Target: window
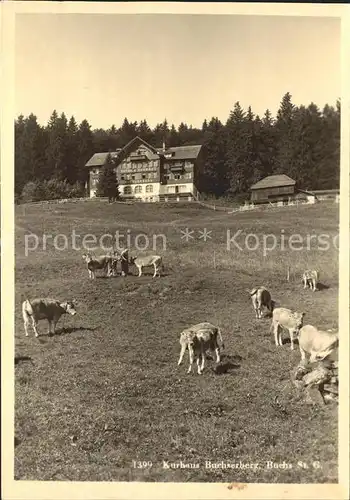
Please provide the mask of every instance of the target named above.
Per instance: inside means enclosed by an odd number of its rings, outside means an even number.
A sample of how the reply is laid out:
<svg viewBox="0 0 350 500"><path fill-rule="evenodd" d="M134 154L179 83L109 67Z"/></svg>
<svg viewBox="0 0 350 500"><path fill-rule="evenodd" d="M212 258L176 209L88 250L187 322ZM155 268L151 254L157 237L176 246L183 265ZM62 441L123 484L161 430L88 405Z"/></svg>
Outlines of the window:
<svg viewBox="0 0 350 500"><path fill-rule="evenodd" d="M147 185L146 188L146 192L148 193L153 192L153 186L151 185Z"/></svg>
<svg viewBox="0 0 350 500"><path fill-rule="evenodd" d="M191 179L192 177L192 176L191 172L187 172L184 177L186 179Z"/></svg>
<svg viewBox="0 0 350 500"><path fill-rule="evenodd" d="M135 180L135 175L133 175L131 176L132 180Z"/></svg>
<svg viewBox="0 0 350 500"><path fill-rule="evenodd" d="M175 193L175 186L167 186L167 192L170 193Z"/></svg>
<svg viewBox="0 0 350 500"><path fill-rule="evenodd" d="M142 174L142 179L146 179L146 174Z"/></svg>
<svg viewBox="0 0 350 500"><path fill-rule="evenodd" d="M124 189L124 193L125 195L133 193L132 192L131 186L125 186Z"/></svg>
<svg viewBox="0 0 350 500"><path fill-rule="evenodd" d="M135 194L137 193L141 193L142 191L142 186L140 185L138 186L136 186L135 189Z"/></svg>
<svg viewBox="0 0 350 500"><path fill-rule="evenodd" d="M121 180L125 180L124 176L125 177L126 176L122 175L121 176Z"/></svg>
<svg viewBox="0 0 350 500"><path fill-rule="evenodd" d="M178 180L181 179L181 174L174 174L174 179Z"/></svg>

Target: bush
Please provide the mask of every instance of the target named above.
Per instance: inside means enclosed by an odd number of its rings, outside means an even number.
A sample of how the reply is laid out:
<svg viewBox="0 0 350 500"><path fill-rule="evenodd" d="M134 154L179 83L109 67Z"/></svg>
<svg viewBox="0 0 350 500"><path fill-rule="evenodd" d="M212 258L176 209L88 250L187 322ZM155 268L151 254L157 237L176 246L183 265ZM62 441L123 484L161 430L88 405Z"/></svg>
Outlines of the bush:
<svg viewBox="0 0 350 500"><path fill-rule="evenodd" d="M40 183L38 182L28 182L23 188L21 196L22 201L25 202L39 201L41 199L40 197L42 193L41 194Z"/></svg>
<svg viewBox="0 0 350 500"><path fill-rule="evenodd" d="M60 199L74 198L83 197L85 193L84 187L78 182L71 186L66 180L62 181L57 179L49 179L51 180L40 182L28 182L23 188L21 196L21 201L26 202Z"/></svg>

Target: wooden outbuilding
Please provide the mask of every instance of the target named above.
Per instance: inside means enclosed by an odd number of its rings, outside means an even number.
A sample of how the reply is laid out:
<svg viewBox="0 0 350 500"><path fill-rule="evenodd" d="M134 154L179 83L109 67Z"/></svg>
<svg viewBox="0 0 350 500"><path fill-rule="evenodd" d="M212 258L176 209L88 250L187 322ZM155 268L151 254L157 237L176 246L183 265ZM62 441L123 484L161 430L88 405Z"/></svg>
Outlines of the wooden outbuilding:
<svg viewBox="0 0 350 500"><path fill-rule="evenodd" d="M296 181L284 174L277 175L272 175L264 178L251 186L251 201L253 204L283 201L287 202L296 195Z"/></svg>

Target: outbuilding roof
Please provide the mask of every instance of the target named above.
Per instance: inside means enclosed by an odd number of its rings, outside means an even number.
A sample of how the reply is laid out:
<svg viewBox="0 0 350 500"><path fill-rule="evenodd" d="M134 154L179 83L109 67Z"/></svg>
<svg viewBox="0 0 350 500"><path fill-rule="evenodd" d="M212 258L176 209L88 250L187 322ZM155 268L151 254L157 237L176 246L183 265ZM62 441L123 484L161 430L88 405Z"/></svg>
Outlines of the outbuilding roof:
<svg viewBox="0 0 350 500"><path fill-rule="evenodd" d="M279 174L281 175L275 175L267 176L251 186L251 190L268 188L275 187L287 186L291 186L296 184L296 181L284 174Z"/></svg>

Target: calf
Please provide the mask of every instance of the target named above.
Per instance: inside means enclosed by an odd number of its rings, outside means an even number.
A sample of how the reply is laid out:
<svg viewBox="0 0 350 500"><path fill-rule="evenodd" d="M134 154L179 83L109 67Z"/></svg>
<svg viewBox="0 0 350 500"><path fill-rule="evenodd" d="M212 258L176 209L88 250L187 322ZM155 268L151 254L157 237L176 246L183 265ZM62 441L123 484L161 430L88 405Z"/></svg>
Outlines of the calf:
<svg viewBox="0 0 350 500"><path fill-rule="evenodd" d="M22 314L24 322L25 335L29 337L28 329L29 319L31 319L34 332L36 337L38 337L37 325L39 320L47 319L49 326L49 335L55 332L56 325L61 316L66 313L74 316L76 313L74 301L69 301L61 302L58 300L47 298L40 298L38 299L33 299L32 301L26 300L22 303Z"/></svg>
<svg viewBox="0 0 350 500"><path fill-rule="evenodd" d="M138 277L142 276L142 271L143 267L148 267L153 265L154 269L154 271L153 278L157 276L157 273L160 278L160 269L163 269L162 256L152 255L151 256L141 257L131 257L130 260L130 264L135 264L139 272Z"/></svg>
<svg viewBox="0 0 350 500"><path fill-rule="evenodd" d="M310 355L309 362L311 363L322 360L328 356L338 347L339 337L339 332L334 333L319 330L311 325L305 325L300 329L299 336L299 347L302 361L306 360L306 354Z"/></svg>
<svg viewBox="0 0 350 500"><path fill-rule="evenodd" d="M263 317L262 312L262 307L265 306L269 310L271 314L273 313L274 303L271 298L270 292L264 287L260 286L261 287L256 287L250 291L247 290L251 297L252 301L253 307L255 311L256 318L259 319Z"/></svg>
<svg viewBox="0 0 350 500"><path fill-rule="evenodd" d="M303 274L302 280L304 284L304 288L305 290L308 286L311 290L316 291L319 277L319 272L316 270L306 270Z"/></svg>
<svg viewBox="0 0 350 500"><path fill-rule="evenodd" d="M90 253L86 254L83 254L82 258L86 262L90 280L91 279L95 279L96 275L95 274L96 270L104 270L107 276L111 276L112 272L115 268L116 263L117 259L115 256L105 255L93 258Z"/></svg>
<svg viewBox="0 0 350 500"><path fill-rule="evenodd" d="M276 346L282 346L282 327L288 330L290 335L291 349L292 351L294 348L294 336L298 334L300 329L303 325L303 320L305 313L293 312L291 310L284 308L276 308L273 312L272 317L272 321L270 331L274 331L275 342Z"/></svg>
<svg viewBox="0 0 350 500"><path fill-rule="evenodd" d="M224 345L220 329L210 323L204 322L195 325L182 331L180 335L180 341L181 349L178 364L179 366L181 364L186 348L188 348L190 365L187 373L190 373L192 369L192 365L195 357L197 358L197 366L198 374L202 374L203 372L205 361L205 352L209 349L216 352L216 362L220 363L220 349L217 338L219 335L223 349ZM200 356L202 361L200 366Z"/></svg>

